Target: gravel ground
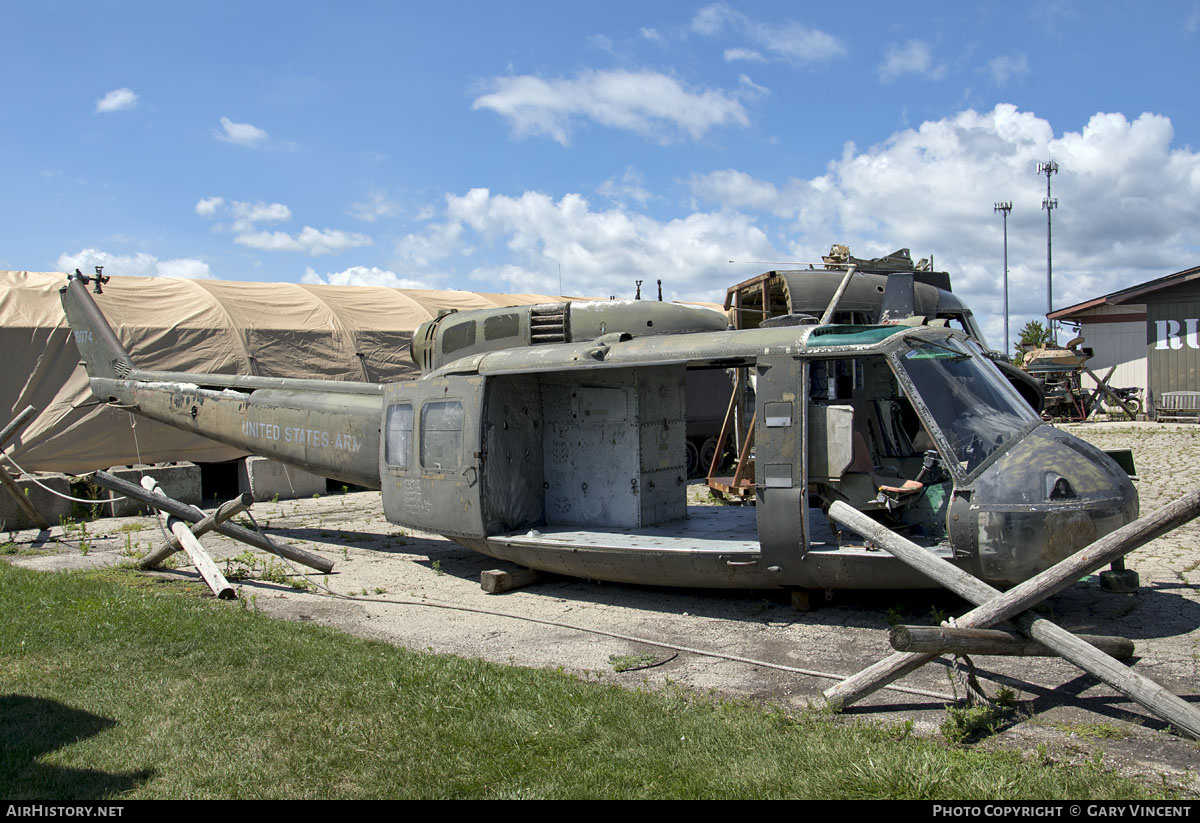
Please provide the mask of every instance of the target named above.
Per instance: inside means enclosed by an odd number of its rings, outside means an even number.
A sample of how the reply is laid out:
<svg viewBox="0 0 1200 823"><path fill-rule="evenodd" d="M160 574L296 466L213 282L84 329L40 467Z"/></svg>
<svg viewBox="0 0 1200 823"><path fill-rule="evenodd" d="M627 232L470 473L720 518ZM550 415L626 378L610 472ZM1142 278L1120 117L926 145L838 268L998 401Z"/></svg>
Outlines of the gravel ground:
<svg viewBox="0 0 1200 823"><path fill-rule="evenodd" d="M674 684L735 697L769 701L797 709L816 701L833 680L816 674L848 675L889 654L888 622L929 623L934 614L962 614L964 603L943 592L838 593L814 611L798 612L778 593L702 591L621 585L557 577L505 595L486 595L479 586L481 572L504 565L435 536L402 529L384 520L378 493L368 492L254 505L253 516L276 537L334 560L335 572L311 579L338 594L301 592L285 584L283 563L253 551L259 570L266 561L284 582L240 580L240 597L256 609L282 618L314 622L404 646L527 666L561 668L589 678L631 686ZM1200 744L1172 733L1159 719L1061 659L976 658L981 683L990 695L1005 687L1017 693L1018 709L1000 731L975 745L1044 752L1061 761L1094 760L1098 755L1118 771L1165 779L1200 795ZM1105 592L1090 578L1048 601L1042 613L1072 631L1126 636L1137 643L1136 669L1190 701L1200 703L1200 527L1193 522L1131 554L1126 564L1140 573L1142 588L1135 596ZM1131 448L1138 469L1142 511L1147 513L1197 487L1193 473L1200 465L1200 426L1102 423L1066 427L1102 448ZM12 536L19 552L7 559L33 569L81 568L125 562L163 539L154 517L100 520L88 526L89 551L81 553L78 534L19 532ZM847 718L886 723L913 721L918 732L935 737L947 715L943 698L886 689L846 711ZM963 692L945 658L905 678L897 685L945 696ZM242 545L211 533L202 540L212 555L236 568L250 561ZM653 667L617 673L611 657L635 654ZM182 566L162 573L195 579L194 568ZM685 647L693 651L676 651L653 643ZM765 664L806 671L784 671Z"/></svg>

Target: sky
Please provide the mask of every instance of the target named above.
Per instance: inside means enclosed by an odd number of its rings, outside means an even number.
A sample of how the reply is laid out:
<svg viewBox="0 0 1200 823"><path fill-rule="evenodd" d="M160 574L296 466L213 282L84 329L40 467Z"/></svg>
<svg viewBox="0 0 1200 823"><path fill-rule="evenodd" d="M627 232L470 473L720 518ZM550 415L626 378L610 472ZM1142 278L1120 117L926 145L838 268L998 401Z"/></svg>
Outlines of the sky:
<svg viewBox="0 0 1200 823"><path fill-rule="evenodd" d="M994 348L1003 341L1003 220L994 205L1008 200L1010 333L1047 311L1047 179L1037 165L1053 159L1053 305L1058 308L1200 264L1200 2L716 2L237 2L12 2L1 4L8 67L0 84L5 123L0 140L0 268L37 271L104 270L107 274L631 297L638 279L650 295L659 278L666 298L722 302L726 287L767 270L819 260L837 242L866 259L904 247L951 273L954 290L974 310Z"/></svg>

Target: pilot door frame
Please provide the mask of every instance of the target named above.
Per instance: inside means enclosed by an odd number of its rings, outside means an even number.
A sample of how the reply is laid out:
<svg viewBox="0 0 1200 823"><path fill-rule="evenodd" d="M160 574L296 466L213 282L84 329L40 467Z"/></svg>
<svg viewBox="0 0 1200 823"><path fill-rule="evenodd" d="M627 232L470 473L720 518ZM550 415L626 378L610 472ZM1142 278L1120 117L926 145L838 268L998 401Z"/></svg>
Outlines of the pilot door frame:
<svg viewBox="0 0 1200 823"><path fill-rule="evenodd" d="M766 355L758 357L755 396L756 431L755 440L755 483L758 533L764 564L785 567L787 562L803 556L808 551L808 469L806 456L808 452L808 362L794 355Z"/></svg>
<svg viewBox="0 0 1200 823"><path fill-rule="evenodd" d="M390 521L447 535L484 538L482 418L485 381L482 376L453 376L388 385L385 389L380 451L380 476L385 513Z"/></svg>

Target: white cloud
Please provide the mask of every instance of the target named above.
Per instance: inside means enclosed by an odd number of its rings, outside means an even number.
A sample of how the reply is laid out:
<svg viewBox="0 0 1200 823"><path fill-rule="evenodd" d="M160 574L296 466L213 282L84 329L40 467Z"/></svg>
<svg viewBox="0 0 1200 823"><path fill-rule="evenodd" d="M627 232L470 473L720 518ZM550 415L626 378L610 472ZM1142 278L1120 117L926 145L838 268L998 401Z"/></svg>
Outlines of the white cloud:
<svg viewBox="0 0 1200 823"><path fill-rule="evenodd" d="M198 201L194 209L196 214L205 217L210 217L214 215L223 208L225 202L222 197L208 197Z"/></svg>
<svg viewBox="0 0 1200 823"><path fill-rule="evenodd" d="M72 272L78 269L91 275L96 265L103 266L105 275L116 276L177 277L199 279L206 279L212 277L208 264L194 258L179 258L164 260L143 252L132 255L116 255L92 248L86 248L75 254L61 254L56 262L60 271Z"/></svg>
<svg viewBox="0 0 1200 823"><path fill-rule="evenodd" d="M890 44L885 50L885 56L877 71L882 82L889 83L905 74L912 74L935 80L940 79L947 73L945 64L934 65L931 50L928 44L922 41L911 40L904 44Z"/></svg>
<svg viewBox="0 0 1200 823"><path fill-rule="evenodd" d="M455 222L432 223L424 232L406 235L396 244L395 251L398 262L406 269L419 271L425 273L432 273L439 261L452 257L466 257L474 253L474 248L465 241L463 226Z"/></svg>
<svg viewBox="0 0 1200 823"><path fill-rule="evenodd" d="M209 266L202 261L192 258L183 258L157 262L157 272L159 276L183 278L206 279L211 277Z"/></svg>
<svg viewBox="0 0 1200 823"><path fill-rule="evenodd" d="M519 197L492 194L486 189L473 189L463 195L447 195L442 222L430 226L425 232L405 238L410 247L422 246L429 260L451 258L470 267L469 276L482 290L557 293L560 264L564 291L572 294L606 296L612 294L633 297L635 279L645 280L644 287L662 277L667 298L719 300L731 277L727 261L732 257L762 259L776 254L765 234L749 216L735 212L696 213L665 222L618 207L596 212L580 194L568 194L556 201L545 193L526 192ZM473 239L477 249L463 249Z"/></svg>
<svg viewBox="0 0 1200 823"><path fill-rule="evenodd" d="M722 4L711 4L700 9L693 18L690 25L691 29L697 33L707 36L713 36L719 33L734 13L726 6Z"/></svg>
<svg viewBox="0 0 1200 823"><path fill-rule="evenodd" d="M231 231L235 234L234 243L264 251L287 251L300 252L313 256L337 253L348 249L371 245L373 239L363 234L331 229L317 229L307 225L296 235L281 231L259 230L259 224L289 222L293 216L289 207L279 202L269 203L261 201L232 201L227 203L222 197L202 198L195 206L195 213L208 219L225 213L233 219L230 224L218 223L213 226L216 231Z"/></svg>
<svg viewBox="0 0 1200 823"><path fill-rule="evenodd" d="M313 256L336 253L349 249L369 245L373 242L370 237L362 234L328 229L319 230L305 225L299 234L294 235L279 231L271 232L266 231L248 232L237 235L233 240L238 244L265 251L277 251L300 252Z"/></svg>
<svg viewBox="0 0 1200 823"><path fill-rule="evenodd" d="M689 188L703 201L778 218L777 231L791 240L789 260L813 260L835 242L847 242L856 256L870 257L908 246L917 258L934 254L936 267L952 273L955 289L978 314L986 317L991 343L1001 345L1001 219L992 211L995 200L1013 200L1009 222L1010 296L1014 330L1045 311L1046 214L1040 207L1047 181L1035 172L1037 163L1052 157L1061 167L1052 182L1059 206L1054 213L1054 307L1063 307L1194 265L1196 247L1200 245L1200 152L1172 146L1173 132L1169 119L1146 113L1131 121L1121 114L1097 114L1080 130L1056 135L1049 122L1005 103L987 112L967 111L893 134L881 144L862 150L850 143L824 175L808 179L760 180L733 169L692 177Z"/></svg>
<svg viewBox="0 0 1200 823"><path fill-rule="evenodd" d="M139 96L130 89L124 87L110 91L102 98L96 102L95 113L106 113L135 108Z"/></svg>
<svg viewBox="0 0 1200 823"><path fill-rule="evenodd" d="M235 201L231 203L231 212L234 217L233 230L239 232L249 232L258 222L286 222L292 218L291 210L285 205L280 203L274 203Z"/></svg>
<svg viewBox="0 0 1200 823"><path fill-rule="evenodd" d="M649 41L657 43L661 45L665 43L663 36L655 28L649 27L642 27L640 31L641 36Z"/></svg>
<svg viewBox="0 0 1200 823"><path fill-rule="evenodd" d="M222 131L215 131L214 136L219 140L245 146L257 146L263 144L268 136L267 132L249 123L237 123L222 115L220 119Z"/></svg>
<svg viewBox="0 0 1200 823"><path fill-rule="evenodd" d="M352 217L365 222L373 222L379 219L394 217L402 213L399 205L389 199L385 191L373 190L369 193L367 201L352 204L348 211Z"/></svg>
<svg viewBox="0 0 1200 823"><path fill-rule="evenodd" d="M994 58L988 62L988 68L996 85L1003 86L1011 79L1015 77L1022 77L1028 75L1030 71L1026 55L1021 54L1016 56L1004 55Z"/></svg>
<svg viewBox="0 0 1200 823"><path fill-rule="evenodd" d="M232 201L228 203L221 197L207 197L197 202L194 210L197 215L208 218L227 213L234 219L230 227L217 223L216 230L231 228L234 232L245 233L252 231L259 222L284 222L293 218L290 209L282 203L266 203L262 201Z"/></svg>
<svg viewBox="0 0 1200 823"><path fill-rule="evenodd" d="M431 287L421 280L401 277L393 271L372 267L354 266L339 272L321 275L308 266L301 279L302 283L317 285L362 286L379 286L404 289L426 289Z"/></svg>
<svg viewBox="0 0 1200 823"><path fill-rule="evenodd" d="M693 18L690 25L692 31L705 36L716 36L727 28L742 36L760 50L765 50L774 57L796 65L825 61L845 55L846 50L839 39L821 30L790 20L779 23L766 23L754 20L720 2L702 8ZM725 60L744 59L764 59L760 51L743 48L732 48L725 51Z"/></svg>
<svg viewBox="0 0 1200 823"><path fill-rule="evenodd" d="M694 175L688 184L694 194L704 200L717 203L727 208L748 208L781 216L795 216L799 205L799 194L783 192L773 183L758 180L740 171L729 169L702 175ZM791 180L787 188L793 188L802 184Z"/></svg>
<svg viewBox="0 0 1200 823"><path fill-rule="evenodd" d="M489 84L491 91L474 100L473 109L490 109L508 119L517 137L547 136L564 145L568 144L574 123L581 117L605 126L630 131L665 144L683 135L699 140L711 128L729 125L747 127L750 118L737 95L718 90L689 91L671 76L648 71L636 72L622 70L594 71L582 71L574 79L558 78L547 79L526 75L493 78Z"/></svg>
<svg viewBox="0 0 1200 823"><path fill-rule="evenodd" d="M723 54L725 61L730 62L741 60L753 62L765 62L765 59L760 52L753 49L741 48L731 48L725 50Z"/></svg>
<svg viewBox="0 0 1200 823"><path fill-rule="evenodd" d="M632 200L642 205L656 197L643 187L644 181L641 173L632 167L627 167L619 179L610 178L602 183L596 190L596 192L617 202Z"/></svg>

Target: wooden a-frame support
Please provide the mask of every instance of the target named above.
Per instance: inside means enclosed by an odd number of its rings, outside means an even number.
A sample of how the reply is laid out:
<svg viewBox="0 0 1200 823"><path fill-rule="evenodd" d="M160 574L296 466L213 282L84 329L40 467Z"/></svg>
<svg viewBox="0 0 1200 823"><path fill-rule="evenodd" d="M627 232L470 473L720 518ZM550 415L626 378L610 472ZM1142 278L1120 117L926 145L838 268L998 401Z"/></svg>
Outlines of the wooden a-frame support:
<svg viewBox="0 0 1200 823"><path fill-rule="evenodd" d="M1087 575L1200 515L1200 491L1195 491L1107 535L1036 576L1002 593L838 500L829 508L829 516L978 606L955 621L960 628L985 628L1005 620L1014 620L1019 630L1135 701L1193 738L1200 739L1200 710L1179 697L1048 620L1025 613L1028 609ZM823 692L828 703L842 709L934 659L937 654L898 652Z"/></svg>
<svg viewBox="0 0 1200 823"><path fill-rule="evenodd" d="M141 478L144 488L99 470L94 477L97 484L146 504L168 516L168 527L175 537L142 559L140 566L145 569L155 567L181 548L186 551L218 597L235 597L232 589L204 551L197 538L209 531L214 531L257 548L302 564L323 573L331 572L335 564L321 556L293 547L276 543L265 535L226 521L251 506L252 496L245 494L223 504L210 514L206 514L198 508L167 497L151 476Z"/></svg>

